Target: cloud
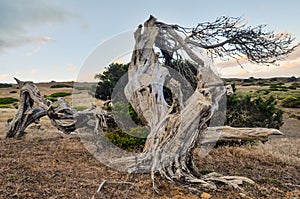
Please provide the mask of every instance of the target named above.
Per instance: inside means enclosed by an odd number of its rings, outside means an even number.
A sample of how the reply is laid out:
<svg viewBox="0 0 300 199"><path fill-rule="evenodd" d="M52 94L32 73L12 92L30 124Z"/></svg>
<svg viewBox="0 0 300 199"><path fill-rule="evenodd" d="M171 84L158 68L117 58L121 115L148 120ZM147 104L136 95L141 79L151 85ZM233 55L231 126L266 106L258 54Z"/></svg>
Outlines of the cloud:
<svg viewBox="0 0 300 199"><path fill-rule="evenodd" d="M78 70L77 67L73 66L75 65L69 64L67 66L67 70L70 71L77 71Z"/></svg>
<svg viewBox="0 0 300 199"><path fill-rule="evenodd" d="M43 38L34 39L30 42L27 43L35 43L39 46L37 46L31 51L26 53L25 55L28 56L33 56L31 55L36 54L41 50L41 46L48 42L52 42L56 41L52 38L48 37L41 37Z"/></svg>
<svg viewBox="0 0 300 199"><path fill-rule="evenodd" d="M29 72L34 75L38 73L40 71L36 69L33 69Z"/></svg>
<svg viewBox="0 0 300 199"><path fill-rule="evenodd" d="M30 44L41 44L54 41L54 39L43 35L33 36L32 33L36 28L47 25L50 26L54 24L62 22L67 20L73 16L73 14L61 8L52 1L42 0L29 0L24 3L17 1L4 0L0 2L0 25L1 29L0 36L0 53L6 52L9 49Z"/></svg>
<svg viewBox="0 0 300 199"><path fill-rule="evenodd" d="M296 48L294 52L293 52L287 56L287 60L294 60L300 58L300 47L299 47L297 48Z"/></svg>
<svg viewBox="0 0 300 199"><path fill-rule="evenodd" d="M6 74L0 74L0 80L6 79L11 75Z"/></svg>
<svg viewBox="0 0 300 199"><path fill-rule="evenodd" d="M216 62L215 65L217 67L219 74L223 77L236 77L247 78L251 76L256 77L260 77L265 78L263 77L282 76L299 76L300 72L300 46L296 50L284 58L284 59L277 62L279 64L278 66L274 65L269 65L269 66L261 64L261 65L249 63L245 58L240 61L243 67L243 68L236 63L235 59L229 59L228 61Z"/></svg>

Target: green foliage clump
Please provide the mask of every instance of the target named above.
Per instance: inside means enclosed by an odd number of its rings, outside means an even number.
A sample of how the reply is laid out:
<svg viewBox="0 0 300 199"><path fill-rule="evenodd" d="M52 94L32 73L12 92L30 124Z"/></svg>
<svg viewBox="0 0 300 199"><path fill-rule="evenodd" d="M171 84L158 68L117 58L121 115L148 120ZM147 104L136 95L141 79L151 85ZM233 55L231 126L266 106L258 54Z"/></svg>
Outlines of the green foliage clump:
<svg viewBox="0 0 300 199"><path fill-rule="evenodd" d="M18 92L14 90L9 92L9 93L13 94Z"/></svg>
<svg viewBox="0 0 300 199"><path fill-rule="evenodd" d="M69 92L57 92L55 93L54 93L48 96L45 95L44 97L52 102L53 102L57 101L59 97L63 97L71 95L71 93Z"/></svg>
<svg viewBox="0 0 300 199"><path fill-rule="evenodd" d="M292 90L296 90L299 86L299 84L297 83L293 83L292 85L288 87L288 88Z"/></svg>
<svg viewBox="0 0 300 199"><path fill-rule="evenodd" d="M259 97L252 99L250 95L238 95L234 94L227 97L227 101L226 124L227 125L235 127L258 127L275 128L279 129L279 128L283 123L282 114L283 116L283 111L275 107L276 101L273 95L266 99Z"/></svg>
<svg viewBox="0 0 300 199"><path fill-rule="evenodd" d="M143 148L146 140L147 135L149 134L149 130L145 127L141 126L142 122L133 108L128 102L128 104L124 104L120 102L118 102L108 108L108 110L112 112L116 118L117 119L123 121L132 121L139 126L129 129L128 130L128 134L117 128L112 131L105 134L108 139L114 144L123 149L131 151L142 151Z"/></svg>
<svg viewBox="0 0 300 199"><path fill-rule="evenodd" d="M111 94L112 96L113 89L118 81L128 70L129 64L123 64L113 63L109 65L103 73L100 73L95 75L95 79L99 79L100 81L97 86L95 94L95 97L98 99L104 100L111 99Z"/></svg>
<svg viewBox="0 0 300 199"><path fill-rule="evenodd" d="M57 84L50 86L50 88L73 88L73 86L65 84Z"/></svg>
<svg viewBox="0 0 300 199"><path fill-rule="evenodd" d="M18 99L10 97L6 97L4 98L0 98L0 104L12 104L19 101Z"/></svg>
<svg viewBox="0 0 300 199"><path fill-rule="evenodd" d="M300 108L300 97L296 97L290 96L288 97L284 99L283 98L282 105L283 107L292 108Z"/></svg>
<svg viewBox="0 0 300 199"><path fill-rule="evenodd" d="M70 96L72 94L69 92L58 92L51 94L49 97L57 98L60 97Z"/></svg>
<svg viewBox="0 0 300 199"><path fill-rule="evenodd" d="M108 139L114 144L119 147L125 150L134 151L142 151L146 141L146 138L144 138L148 135L149 131L144 127L139 126L130 130L129 134L128 134L124 132L119 129L113 132L108 132L105 134Z"/></svg>
<svg viewBox="0 0 300 199"><path fill-rule="evenodd" d="M0 83L0 88L8 88L12 87L12 84Z"/></svg>
<svg viewBox="0 0 300 199"><path fill-rule="evenodd" d="M280 91L285 92L289 90L289 87L284 86L284 83L280 82L273 84L270 85L270 90L273 91Z"/></svg>

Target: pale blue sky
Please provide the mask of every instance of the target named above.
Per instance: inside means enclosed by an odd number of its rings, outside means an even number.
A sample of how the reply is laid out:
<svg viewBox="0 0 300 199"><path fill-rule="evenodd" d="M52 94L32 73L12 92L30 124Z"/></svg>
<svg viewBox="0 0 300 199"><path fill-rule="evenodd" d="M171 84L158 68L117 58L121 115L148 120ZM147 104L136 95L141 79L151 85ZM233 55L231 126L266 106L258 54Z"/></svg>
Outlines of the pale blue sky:
<svg viewBox="0 0 300 199"><path fill-rule="evenodd" d="M221 15L237 17L242 16L250 25L267 24L267 29L279 32L290 32L300 42L300 25L297 20L300 16L300 1L296 0L279 1L263 0L248 1L236 0L187 0L183 1L169 0L160 1L156 0L147 1L143 0L118 1L114 0L109 1L59 0L0 0L0 82L13 82L12 77L17 77L23 80L32 80L36 82L49 81L76 80L81 67L85 60L94 49L103 42L108 40L121 33L134 30L138 24L142 23L152 14L161 21L178 24L187 27L195 26L199 22L212 21ZM219 65L224 67L218 70L222 76L237 76L244 77L255 76L259 77L276 76L300 76L300 51L297 51L278 66L269 68L246 65L245 69L225 63ZM104 65L99 64L95 71L103 70ZM107 53L114 49L108 49Z"/></svg>

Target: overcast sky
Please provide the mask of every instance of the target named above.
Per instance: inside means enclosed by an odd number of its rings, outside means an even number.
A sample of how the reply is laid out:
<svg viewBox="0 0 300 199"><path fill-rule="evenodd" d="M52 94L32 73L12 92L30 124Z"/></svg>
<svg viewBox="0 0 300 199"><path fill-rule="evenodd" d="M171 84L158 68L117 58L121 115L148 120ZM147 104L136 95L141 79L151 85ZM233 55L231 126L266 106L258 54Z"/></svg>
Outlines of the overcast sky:
<svg viewBox="0 0 300 199"><path fill-rule="evenodd" d="M195 26L199 22L212 21L220 16L242 17L251 25L268 24L267 29L279 32L289 32L300 42L300 26L299 22L300 14L300 0L279 1L263 0L246 1L238 0L204 0L176 0L153 0L149 1L143 0L118 1L114 0L107 1L93 0L88 1L84 0L22 0L0 0L0 82L13 82L12 77L17 77L22 80L31 80L36 82L49 81L77 80L81 69L86 59L97 46L112 43L108 42L121 35L125 35L136 28L138 24L142 23L152 14L161 21L178 24L187 27ZM247 77L252 76L259 77L282 76L300 76L300 50L298 50L277 66L255 66L246 64L243 69L230 60L218 65L218 71L222 77ZM107 47L102 55L98 54L97 57L105 56L106 53L115 56L109 58L105 61L95 61L94 71L102 71L106 64L120 58L128 52L118 55L113 47ZM123 44L132 47L131 41Z"/></svg>

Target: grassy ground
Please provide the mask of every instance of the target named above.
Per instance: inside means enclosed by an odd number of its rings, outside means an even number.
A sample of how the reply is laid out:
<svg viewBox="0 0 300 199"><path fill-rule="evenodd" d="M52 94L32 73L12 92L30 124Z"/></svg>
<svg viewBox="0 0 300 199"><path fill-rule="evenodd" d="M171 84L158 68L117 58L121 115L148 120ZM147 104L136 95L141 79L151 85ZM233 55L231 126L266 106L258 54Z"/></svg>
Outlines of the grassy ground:
<svg viewBox="0 0 300 199"><path fill-rule="evenodd" d="M200 149L196 149L195 154L196 165L202 173L214 171L227 175L240 175L248 177L255 181L257 185L243 185L244 192L234 190L229 187L220 185L220 191L208 190L195 186L195 190L190 190L164 180L157 177L159 193L155 193L152 188L152 183L148 174L129 174L120 173L101 164L86 150L77 135L64 135L52 126L47 118L43 118L40 124L29 126L26 137L19 139L4 139L5 129L5 123L8 118L12 118L17 110L4 108L0 110L0 198L91 198L94 194L95 198L201 198L202 192L207 192L214 198L300 198L300 153L300 121L292 116L299 113L299 109L285 109L284 119L285 123L281 129L286 135L279 137L274 137L266 143L252 146L234 147L222 147L212 150L205 158L201 158L197 155ZM55 92L72 92L72 88L63 88L49 89L49 84L38 85L42 95L49 95ZM18 98L18 93L10 93L14 88L0 89L0 97L13 97ZM98 187L105 179L106 181L100 193L96 194ZM78 93L82 100L86 93ZM72 100L72 96L67 96L68 102Z"/></svg>

